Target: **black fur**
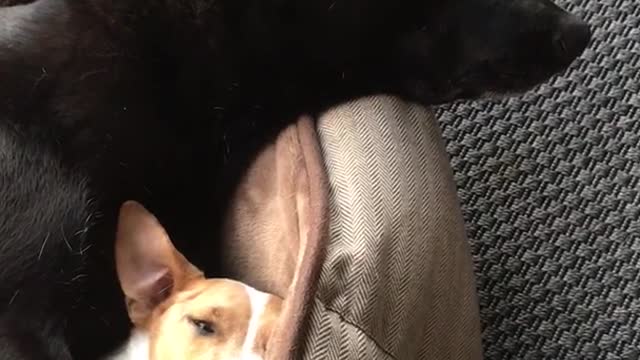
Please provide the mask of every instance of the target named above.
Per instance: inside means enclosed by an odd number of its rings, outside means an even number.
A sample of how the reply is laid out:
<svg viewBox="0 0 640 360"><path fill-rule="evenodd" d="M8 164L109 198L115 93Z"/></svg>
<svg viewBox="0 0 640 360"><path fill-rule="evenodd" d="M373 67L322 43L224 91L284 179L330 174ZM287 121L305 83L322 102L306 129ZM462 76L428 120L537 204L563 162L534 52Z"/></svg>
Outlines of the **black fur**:
<svg viewBox="0 0 640 360"><path fill-rule="evenodd" d="M74 307L85 277L83 252L87 250L86 234L92 222L92 212L86 181L83 176L67 169L59 162L49 134L0 122L0 196L2 207L0 219L0 252L2 260L0 271L0 343L2 347L0 358L13 358L11 352L25 351L32 354L31 358L46 358L41 355L51 344L51 351L58 353L57 359L67 358L65 347L55 346L56 341L62 343L65 324Z"/></svg>
<svg viewBox="0 0 640 360"><path fill-rule="evenodd" d="M0 158L0 176L11 176L11 180L0 182L0 236L0 263L7 268L0 271L0 346L7 345L0 358L26 359L96 359L125 338L129 327L113 266L113 238L117 207L128 198L141 201L159 217L182 252L211 276L225 273L215 265L222 254L213 249L230 195L251 158L279 129L300 114L317 112L340 101L374 93L390 93L427 105L482 96L524 91L567 67L587 44L589 31L547 0L51 0L39 0L25 7L0 8L0 20L13 26L0 28L0 112L5 119L0 126L0 149L14 155ZM23 297L39 300L19 308ZM43 235L52 233L42 253ZM88 197L95 198L95 210L89 207ZM91 226L86 222L100 214L100 219ZM570 37L564 36L568 25L574 26ZM11 5L13 0L0 0L0 4Z"/></svg>

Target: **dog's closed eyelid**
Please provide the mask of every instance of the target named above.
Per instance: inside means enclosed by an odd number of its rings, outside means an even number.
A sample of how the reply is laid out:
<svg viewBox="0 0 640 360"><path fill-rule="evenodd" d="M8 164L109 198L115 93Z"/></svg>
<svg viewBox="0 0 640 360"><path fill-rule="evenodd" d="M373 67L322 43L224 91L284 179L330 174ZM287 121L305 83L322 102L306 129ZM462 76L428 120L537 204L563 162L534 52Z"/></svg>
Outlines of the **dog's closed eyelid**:
<svg viewBox="0 0 640 360"><path fill-rule="evenodd" d="M207 320L202 320L196 317L190 316L186 316L186 320L193 326L194 326L199 335L204 336L212 336L217 334L218 330L214 322Z"/></svg>

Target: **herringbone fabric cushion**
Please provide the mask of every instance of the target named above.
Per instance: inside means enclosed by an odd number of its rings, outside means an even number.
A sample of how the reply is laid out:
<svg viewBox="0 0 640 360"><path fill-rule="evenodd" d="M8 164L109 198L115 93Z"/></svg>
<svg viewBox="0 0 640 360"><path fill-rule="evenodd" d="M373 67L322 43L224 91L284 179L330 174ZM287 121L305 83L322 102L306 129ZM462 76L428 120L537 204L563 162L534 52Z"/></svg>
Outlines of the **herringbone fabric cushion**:
<svg viewBox="0 0 640 360"><path fill-rule="evenodd" d="M388 97L373 97L341 106L324 115L319 123L319 134L330 182L330 238L305 341L301 346L302 359L329 359L481 359L479 324L472 264L448 159L437 124L430 112Z"/></svg>
<svg viewBox="0 0 640 360"><path fill-rule="evenodd" d="M484 331L485 356L489 359L640 360L640 2L636 0L561 0L560 4L590 22L594 30L594 42L571 70L524 96L500 102L467 103L441 108L438 114L450 154L475 258Z"/></svg>

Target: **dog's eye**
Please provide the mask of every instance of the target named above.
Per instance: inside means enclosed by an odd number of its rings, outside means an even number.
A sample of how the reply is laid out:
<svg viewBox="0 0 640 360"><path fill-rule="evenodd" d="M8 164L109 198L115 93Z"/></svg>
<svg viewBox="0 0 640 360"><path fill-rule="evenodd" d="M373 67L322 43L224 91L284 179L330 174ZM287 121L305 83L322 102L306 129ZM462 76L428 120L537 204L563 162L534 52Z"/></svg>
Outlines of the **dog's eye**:
<svg viewBox="0 0 640 360"><path fill-rule="evenodd" d="M197 330L199 335L205 336L209 336L214 334L215 333L215 329L214 325L210 322L209 321L201 320L193 318L189 318L189 321L195 326Z"/></svg>

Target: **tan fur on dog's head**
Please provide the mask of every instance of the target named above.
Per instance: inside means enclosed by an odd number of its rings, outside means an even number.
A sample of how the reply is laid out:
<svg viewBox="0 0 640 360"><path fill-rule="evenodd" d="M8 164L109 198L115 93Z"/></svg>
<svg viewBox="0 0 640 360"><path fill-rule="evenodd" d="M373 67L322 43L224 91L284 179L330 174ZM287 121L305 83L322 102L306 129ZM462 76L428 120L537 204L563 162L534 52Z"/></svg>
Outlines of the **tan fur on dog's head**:
<svg viewBox="0 0 640 360"><path fill-rule="evenodd" d="M137 331L141 332L148 343L148 358L152 360L175 359L204 359L208 360L229 359L262 359L271 331L280 312L282 301L277 297L254 289L242 283L226 279L205 279L203 273L185 259L172 244L167 234L156 218L139 204L129 201L122 206L118 225L116 245L116 263L118 275L125 296L129 316ZM130 355L118 358L133 358L137 356Z"/></svg>

